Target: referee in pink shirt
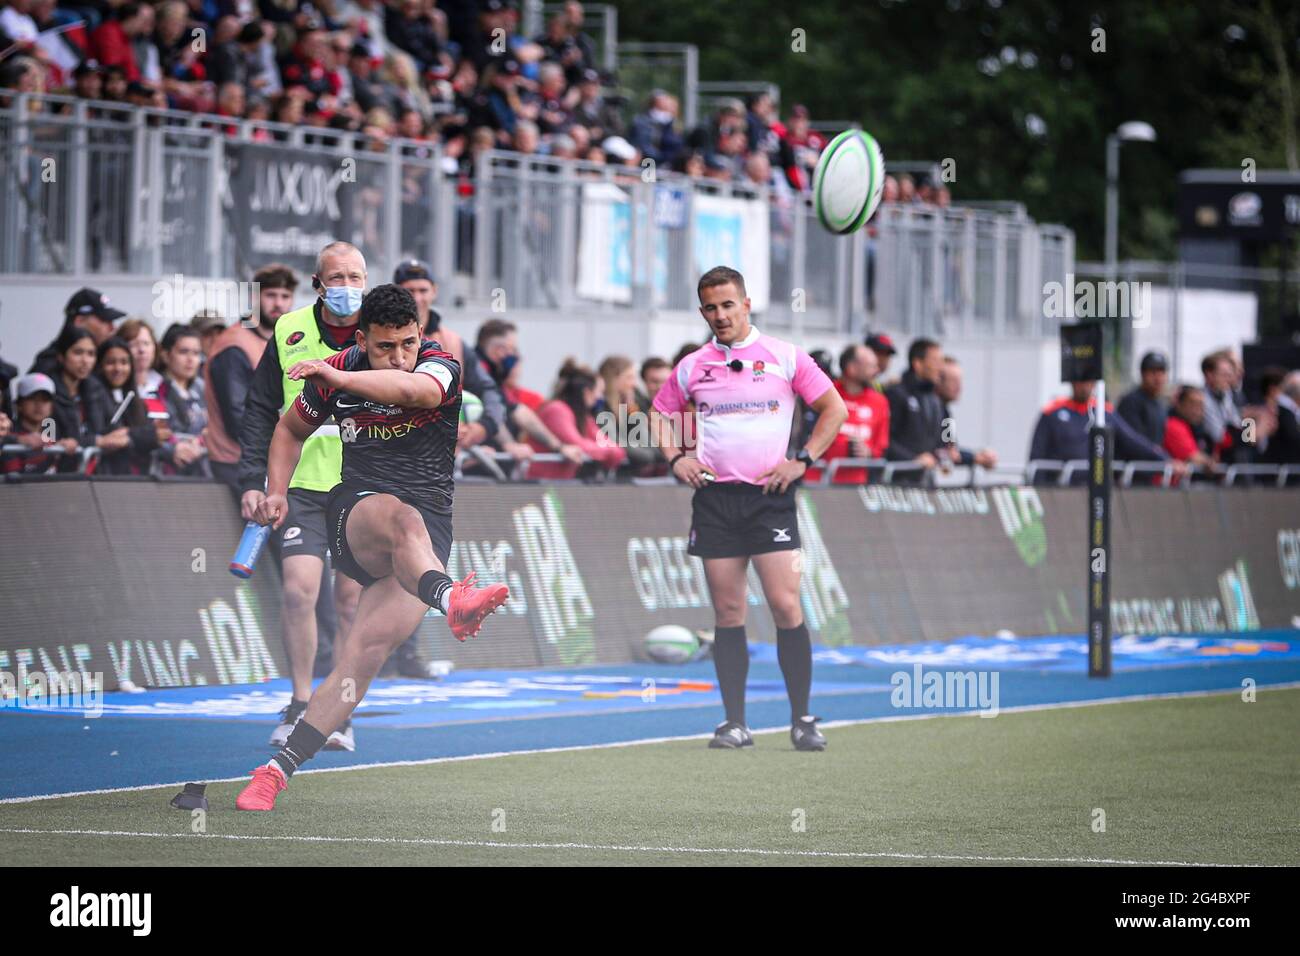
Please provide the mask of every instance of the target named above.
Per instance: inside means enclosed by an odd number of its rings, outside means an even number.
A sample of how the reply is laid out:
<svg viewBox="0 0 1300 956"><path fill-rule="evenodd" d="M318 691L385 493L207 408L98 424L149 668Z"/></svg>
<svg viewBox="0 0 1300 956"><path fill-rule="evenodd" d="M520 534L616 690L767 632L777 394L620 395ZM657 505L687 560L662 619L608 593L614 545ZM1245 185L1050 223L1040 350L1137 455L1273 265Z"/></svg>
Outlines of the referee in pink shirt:
<svg viewBox="0 0 1300 956"><path fill-rule="evenodd" d="M791 738L796 750L824 751L826 742L809 710L812 665L811 644L800 602L800 543L793 487L830 444L848 415L842 397L809 355L792 344L763 334L749 323L750 305L741 273L718 266L704 274L697 285L701 313L715 335L710 342L683 358L654 400L656 435L674 476L695 488L688 552L702 559L715 613L714 659L727 719L716 728L709 747L732 749L754 744L745 719L745 694L749 660L745 629L747 564L753 561L776 626L778 656L791 706ZM806 446L792 460L786 457L797 396L819 414ZM695 405L696 456L685 454L683 425Z"/></svg>

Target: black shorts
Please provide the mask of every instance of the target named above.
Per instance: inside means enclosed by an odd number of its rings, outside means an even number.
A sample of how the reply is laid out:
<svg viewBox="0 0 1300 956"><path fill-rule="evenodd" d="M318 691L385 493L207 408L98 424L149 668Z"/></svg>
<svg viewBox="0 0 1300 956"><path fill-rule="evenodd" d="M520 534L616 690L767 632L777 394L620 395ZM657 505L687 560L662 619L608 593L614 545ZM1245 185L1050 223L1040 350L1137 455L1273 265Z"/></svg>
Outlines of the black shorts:
<svg viewBox="0 0 1300 956"><path fill-rule="evenodd" d="M416 498L384 489L377 489L363 481L352 480L342 482L329 492L327 505L330 548L334 559L334 567L364 586L375 583L378 579L368 573L357 563L348 546L346 532L347 519L353 507L366 497L375 494L390 494L417 510L422 516L431 541L434 553L445 568L449 558L452 541L452 516L436 513L427 504Z"/></svg>
<svg viewBox="0 0 1300 956"><path fill-rule="evenodd" d="M695 492L692 501L692 522L688 545L688 554L702 558L748 556L776 551L797 549L801 547L793 488L781 493L764 494L761 486L735 482L707 484Z"/></svg>
<svg viewBox="0 0 1300 956"><path fill-rule="evenodd" d="M327 527L327 501L329 493L291 487L287 493L288 515L276 534L276 540L282 560L295 555L306 554L324 560L329 549Z"/></svg>

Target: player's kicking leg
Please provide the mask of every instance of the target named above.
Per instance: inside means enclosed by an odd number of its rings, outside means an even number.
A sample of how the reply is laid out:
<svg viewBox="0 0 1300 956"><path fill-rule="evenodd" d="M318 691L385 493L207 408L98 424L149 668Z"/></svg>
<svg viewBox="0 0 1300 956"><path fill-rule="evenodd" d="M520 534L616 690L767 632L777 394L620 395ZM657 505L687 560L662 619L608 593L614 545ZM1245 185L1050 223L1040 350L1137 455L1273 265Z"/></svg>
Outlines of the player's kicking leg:
<svg viewBox="0 0 1300 956"><path fill-rule="evenodd" d="M776 626L778 661L783 674L791 707L791 740L796 750L821 751L826 748L826 740L816 727L817 718L808 713L812 671L811 640L803 617L800 599L801 551L785 550L755 555L753 561Z"/></svg>
<svg viewBox="0 0 1300 956"><path fill-rule="evenodd" d="M430 605L446 613L452 633L462 640L476 633L486 616L504 604L509 594L505 585L474 588L472 572L464 581L452 582L434 552L429 529L419 511L388 494L352 495L340 510L332 509L332 519L343 534L337 554L342 568L367 580L345 648L333 671L314 692L305 712L283 748L268 764L257 769L235 803L240 810L270 810L291 775L326 744L322 727L337 727L347 720L392 651L414 630Z"/></svg>

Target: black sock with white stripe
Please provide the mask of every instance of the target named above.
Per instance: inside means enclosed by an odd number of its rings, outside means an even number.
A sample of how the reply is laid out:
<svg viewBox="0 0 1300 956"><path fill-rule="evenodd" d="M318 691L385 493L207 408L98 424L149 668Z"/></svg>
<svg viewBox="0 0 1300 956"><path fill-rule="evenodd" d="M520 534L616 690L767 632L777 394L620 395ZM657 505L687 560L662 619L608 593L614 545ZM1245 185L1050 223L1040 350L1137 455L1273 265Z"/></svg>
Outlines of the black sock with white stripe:
<svg viewBox="0 0 1300 956"><path fill-rule="evenodd" d="M304 720L299 720L284 745L272 760L288 778L304 763L313 757L325 744L327 737Z"/></svg>
<svg viewBox="0 0 1300 956"><path fill-rule="evenodd" d="M436 570L428 570L420 579L418 586L419 597L428 605L441 611L445 614L448 610L445 601L454 581L444 572Z"/></svg>

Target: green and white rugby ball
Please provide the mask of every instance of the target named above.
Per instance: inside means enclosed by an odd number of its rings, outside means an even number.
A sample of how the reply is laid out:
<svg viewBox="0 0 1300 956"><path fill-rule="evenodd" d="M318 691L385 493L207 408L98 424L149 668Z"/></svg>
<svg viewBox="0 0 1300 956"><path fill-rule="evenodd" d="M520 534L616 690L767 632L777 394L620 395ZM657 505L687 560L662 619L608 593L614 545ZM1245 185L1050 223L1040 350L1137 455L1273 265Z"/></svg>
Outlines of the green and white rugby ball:
<svg viewBox="0 0 1300 956"><path fill-rule="evenodd" d="M834 138L823 150L813 175L813 199L815 211L823 227L836 234L847 235L861 228L870 218L881 200L885 175L885 163L880 147L871 135L861 130L847 130Z"/></svg>

